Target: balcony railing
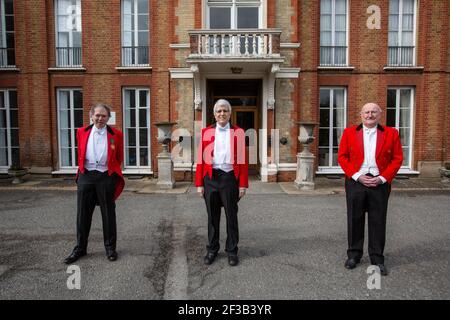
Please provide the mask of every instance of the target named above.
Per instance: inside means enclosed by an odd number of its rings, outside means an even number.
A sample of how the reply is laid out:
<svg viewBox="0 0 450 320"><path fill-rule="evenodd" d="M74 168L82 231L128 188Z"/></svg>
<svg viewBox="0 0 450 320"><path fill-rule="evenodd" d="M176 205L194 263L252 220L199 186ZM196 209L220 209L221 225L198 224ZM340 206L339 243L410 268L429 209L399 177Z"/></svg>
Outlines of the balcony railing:
<svg viewBox="0 0 450 320"><path fill-rule="evenodd" d="M320 46L320 66L343 67L348 65L347 60L347 46Z"/></svg>
<svg viewBox="0 0 450 320"><path fill-rule="evenodd" d="M190 45L191 53L190 57L231 58L261 58L280 57L280 39L281 29L244 29L222 30L211 30L193 30L189 31L190 39Z"/></svg>
<svg viewBox="0 0 450 320"><path fill-rule="evenodd" d="M388 66L401 67L410 67L414 66L414 46L405 46L399 47L395 46L389 46L388 49Z"/></svg>
<svg viewBox="0 0 450 320"><path fill-rule="evenodd" d="M13 48L0 48L0 67L2 68L15 67L15 49Z"/></svg>
<svg viewBox="0 0 450 320"><path fill-rule="evenodd" d="M81 67L82 65L82 48L80 47L57 47L56 50L56 55L57 67Z"/></svg>
<svg viewBox="0 0 450 320"><path fill-rule="evenodd" d="M149 66L149 47L147 46L138 46L134 47L122 47L122 66L127 67L134 66L132 67Z"/></svg>

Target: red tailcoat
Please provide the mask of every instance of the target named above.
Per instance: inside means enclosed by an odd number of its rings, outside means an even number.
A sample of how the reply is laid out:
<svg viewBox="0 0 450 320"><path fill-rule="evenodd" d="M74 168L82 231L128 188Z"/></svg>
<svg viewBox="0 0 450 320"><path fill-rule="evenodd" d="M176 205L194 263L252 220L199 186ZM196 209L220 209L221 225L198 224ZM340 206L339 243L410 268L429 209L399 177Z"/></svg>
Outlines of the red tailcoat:
<svg viewBox="0 0 450 320"><path fill-rule="evenodd" d="M245 135L244 130L238 127L239 126L230 125L230 148L234 174L238 182L240 188L248 188L248 159L246 159L245 140ZM203 128L201 134L201 140L199 145L198 152L195 183L197 187L203 186L203 178L207 173L212 180L212 172L213 168L212 166L214 154L214 146L216 123L206 128Z"/></svg>
<svg viewBox="0 0 450 320"><path fill-rule="evenodd" d="M121 165L123 161L123 134L120 130L107 126L107 140L108 148L107 155L108 175L115 173L119 176L119 180L116 185L114 197L115 201L124 189L125 182L122 174ZM77 129L78 153L78 158L79 172L84 173L85 169L84 164L86 157L87 144L93 125L91 125ZM78 179L78 172L77 176Z"/></svg>
<svg viewBox="0 0 450 320"><path fill-rule="evenodd" d="M379 171L379 175L383 176L390 184L403 163L403 155L402 148L398 132L395 128L377 125L376 161ZM338 161L346 176L350 178L359 171L364 161L364 144L362 125L345 128L340 143L338 154Z"/></svg>

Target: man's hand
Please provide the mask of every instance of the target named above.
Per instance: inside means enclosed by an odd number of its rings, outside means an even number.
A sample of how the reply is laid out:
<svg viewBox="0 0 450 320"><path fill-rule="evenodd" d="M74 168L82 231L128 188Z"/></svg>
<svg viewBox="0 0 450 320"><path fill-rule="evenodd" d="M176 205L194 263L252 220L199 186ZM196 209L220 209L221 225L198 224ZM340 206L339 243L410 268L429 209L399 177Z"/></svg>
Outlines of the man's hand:
<svg viewBox="0 0 450 320"><path fill-rule="evenodd" d="M197 192L200 197L203 197L204 195L204 187L200 186L202 187L197 187Z"/></svg>
<svg viewBox="0 0 450 320"><path fill-rule="evenodd" d="M382 183L382 180L378 177L372 177L364 175L362 175L358 178L358 182L359 182L365 186L368 187L375 187Z"/></svg>
<svg viewBox="0 0 450 320"><path fill-rule="evenodd" d="M239 188L239 199L241 199L246 193L246 188Z"/></svg>

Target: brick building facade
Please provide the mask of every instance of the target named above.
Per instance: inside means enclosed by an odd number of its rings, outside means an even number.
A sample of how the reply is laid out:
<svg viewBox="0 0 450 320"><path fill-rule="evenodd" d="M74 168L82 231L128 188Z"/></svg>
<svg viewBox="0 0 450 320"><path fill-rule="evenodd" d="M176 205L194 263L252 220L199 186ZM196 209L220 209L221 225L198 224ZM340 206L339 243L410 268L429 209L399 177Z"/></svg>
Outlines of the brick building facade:
<svg viewBox="0 0 450 320"><path fill-rule="evenodd" d="M257 130L254 150L260 153L252 169L264 181L291 181L295 179L297 155L303 148L298 139L300 121L317 122L312 150L316 158L316 174L342 174L336 162L337 147L343 128L359 122L359 111L364 102L377 102L384 110L382 122L399 128L406 157L401 173L427 176L438 174L437 168L450 160L449 118L450 84L450 38L449 25L450 3L445 0L320 0L164 0L0 0L1 31L0 46L0 172L4 173L11 164L19 162L33 173L67 174L76 172L76 148L74 133L76 128L89 123L89 106L96 102L103 102L112 106L114 125L124 131L126 138L124 173L157 175L157 155L162 149L158 143L155 123L167 121L177 122L177 136L184 135L182 145L172 141L172 149L183 147L183 157L174 162L177 180L189 179L195 162L195 141L189 137L212 121L212 105L217 98L228 98L233 104L233 119L239 125ZM272 129L278 129L277 135L271 135Z"/></svg>

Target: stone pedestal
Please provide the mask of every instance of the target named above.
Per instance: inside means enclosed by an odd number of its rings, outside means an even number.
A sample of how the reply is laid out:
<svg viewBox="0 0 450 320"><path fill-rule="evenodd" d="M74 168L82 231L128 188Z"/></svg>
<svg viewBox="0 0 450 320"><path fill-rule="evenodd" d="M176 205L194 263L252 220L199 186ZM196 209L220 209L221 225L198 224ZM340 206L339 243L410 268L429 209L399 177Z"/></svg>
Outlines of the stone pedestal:
<svg viewBox="0 0 450 320"><path fill-rule="evenodd" d="M166 152L161 152L163 153L158 154L157 158L158 164L158 177L157 186L163 189L173 189L175 185L175 181L173 173L173 163L171 159L170 153Z"/></svg>
<svg viewBox="0 0 450 320"><path fill-rule="evenodd" d="M303 152L297 154L297 172L296 176L295 185L298 189L303 190L315 190L314 173L314 155L308 151L307 152L303 151Z"/></svg>

